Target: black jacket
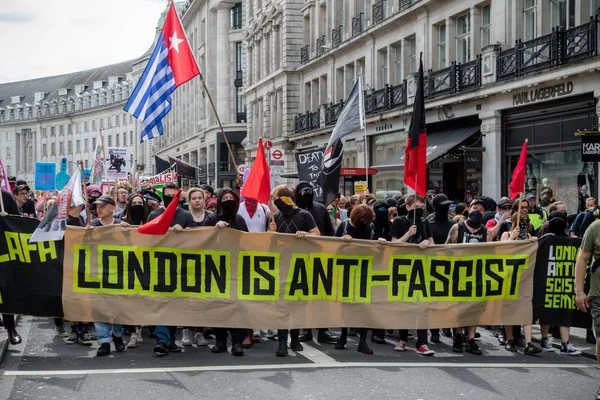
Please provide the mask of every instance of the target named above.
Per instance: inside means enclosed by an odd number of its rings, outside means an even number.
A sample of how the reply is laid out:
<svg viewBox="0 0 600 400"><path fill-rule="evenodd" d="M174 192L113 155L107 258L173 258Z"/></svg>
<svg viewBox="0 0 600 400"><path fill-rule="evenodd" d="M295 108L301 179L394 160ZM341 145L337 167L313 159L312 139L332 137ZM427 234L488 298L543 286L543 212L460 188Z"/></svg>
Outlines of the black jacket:
<svg viewBox="0 0 600 400"><path fill-rule="evenodd" d="M202 226L216 226L217 222L222 221L227 222L230 228L236 229L241 231L248 232L248 229L245 220L237 212L239 208L239 196L230 188L223 188L219 193L217 200L217 211L207 216L203 222ZM223 196L227 193L232 193L237 204L236 205L236 213L234 218L230 218L223 214L221 206Z"/></svg>

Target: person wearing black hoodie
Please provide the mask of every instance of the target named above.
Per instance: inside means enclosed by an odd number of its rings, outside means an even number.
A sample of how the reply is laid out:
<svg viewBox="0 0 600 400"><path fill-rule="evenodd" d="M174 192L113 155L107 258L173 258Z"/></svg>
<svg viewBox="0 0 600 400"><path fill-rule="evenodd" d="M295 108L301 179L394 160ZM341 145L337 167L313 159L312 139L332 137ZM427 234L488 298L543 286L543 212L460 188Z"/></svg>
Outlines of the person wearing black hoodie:
<svg viewBox="0 0 600 400"><path fill-rule="evenodd" d="M384 239L387 241L391 241L390 231L392 223L389 219L388 210L389 210L389 206L387 202L382 200L377 200L373 205L373 209L375 216L373 221L374 229L374 239ZM372 342L378 344L386 344L385 337L385 330L381 329L373 329L371 339Z"/></svg>
<svg viewBox="0 0 600 400"><path fill-rule="evenodd" d="M239 230L245 232L249 232L245 220L238 213L239 205L240 201L238 196L231 188L225 187L219 193L217 200L217 210L215 213L208 215L204 221L202 226L214 226L218 228L230 228ZM231 335L232 346L231 353L235 356L244 356L243 342L245 329L228 328ZM216 343L212 350L213 353L221 353L227 351L227 328L215 328Z"/></svg>
<svg viewBox="0 0 600 400"><path fill-rule="evenodd" d="M320 232L321 236L334 236L335 232L332 222L326 207L322 204L314 201L314 194L313 187L307 181L300 181L295 189L295 199L296 205L300 208L308 211L312 216ZM338 337L329 332L327 328L320 328L318 332L317 340L321 343L333 344L337 343ZM299 339L302 343L313 340L312 329L304 329Z"/></svg>

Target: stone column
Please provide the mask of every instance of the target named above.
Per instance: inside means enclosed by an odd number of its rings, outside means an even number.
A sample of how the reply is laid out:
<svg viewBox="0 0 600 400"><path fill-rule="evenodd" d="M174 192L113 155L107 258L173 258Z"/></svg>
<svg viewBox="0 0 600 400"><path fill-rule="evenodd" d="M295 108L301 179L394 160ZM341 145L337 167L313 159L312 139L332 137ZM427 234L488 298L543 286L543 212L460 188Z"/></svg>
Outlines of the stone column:
<svg viewBox="0 0 600 400"><path fill-rule="evenodd" d="M481 121L482 146L486 148L482 155L482 194L496 199L500 198L502 193L501 170L503 164L501 134L502 136L501 123L501 113L497 111L492 111L488 112L483 112L478 115Z"/></svg>
<svg viewBox="0 0 600 400"><path fill-rule="evenodd" d="M216 107L222 123L225 124L230 122L230 105L231 89L233 81L231 78L231 52L229 39L230 15L231 4L221 4L216 7L217 13L217 22L216 43L218 51L216 78L217 87L216 96Z"/></svg>
<svg viewBox="0 0 600 400"><path fill-rule="evenodd" d="M25 131L22 130L18 135L19 141L19 153L18 158L19 166L18 170L21 174L25 172L25 165L26 151L25 147L26 135Z"/></svg>

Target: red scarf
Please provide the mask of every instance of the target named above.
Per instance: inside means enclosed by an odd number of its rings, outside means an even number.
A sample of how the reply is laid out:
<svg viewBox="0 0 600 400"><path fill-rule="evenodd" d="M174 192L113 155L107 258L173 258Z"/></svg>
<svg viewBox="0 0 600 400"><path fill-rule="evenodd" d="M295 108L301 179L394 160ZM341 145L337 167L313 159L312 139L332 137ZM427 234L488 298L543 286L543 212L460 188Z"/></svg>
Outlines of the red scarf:
<svg viewBox="0 0 600 400"><path fill-rule="evenodd" d="M244 203L250 218L254 218L253 217L256 212L258 204L257 200L253 198L245 198L245 202Z"/></svg>

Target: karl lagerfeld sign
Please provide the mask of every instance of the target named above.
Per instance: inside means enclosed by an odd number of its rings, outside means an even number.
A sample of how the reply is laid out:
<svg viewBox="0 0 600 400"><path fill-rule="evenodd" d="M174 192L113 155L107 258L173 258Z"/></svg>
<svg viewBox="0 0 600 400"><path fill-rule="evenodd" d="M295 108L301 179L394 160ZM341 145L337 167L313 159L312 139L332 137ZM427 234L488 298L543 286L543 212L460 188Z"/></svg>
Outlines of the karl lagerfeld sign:
<svg viewBox="0 0 600 400"><path fill-rule="evenodd" d="M582 140L581 162L600 162L600 136L594 136L581 136Z"/></svg>
<svg viewBox="0 0 600 400"><path fill-rule="evenodd" d="M562 83L519 92L513 95L513 105L521 105L533 103L538 101L547 100L571 94L573 91L574 86L572 81Z"/></svg>

